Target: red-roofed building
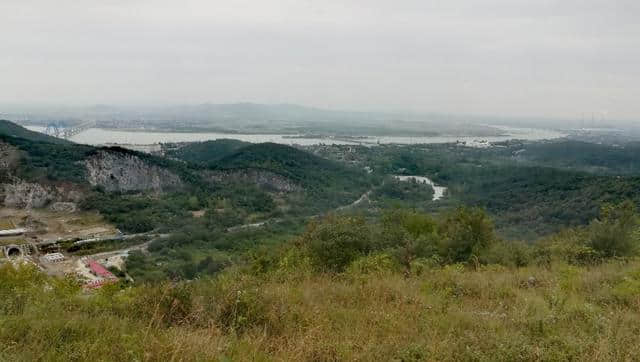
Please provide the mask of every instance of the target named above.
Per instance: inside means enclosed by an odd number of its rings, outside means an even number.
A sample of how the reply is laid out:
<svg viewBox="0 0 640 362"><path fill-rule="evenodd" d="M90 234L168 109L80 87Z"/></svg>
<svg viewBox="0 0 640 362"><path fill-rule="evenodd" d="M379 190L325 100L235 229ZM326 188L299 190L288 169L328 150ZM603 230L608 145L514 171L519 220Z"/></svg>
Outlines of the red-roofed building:
<svg viewBox="0 0 640 362"><path fill-rule="evenodd" d="M89 269L90 269L91 273L97 276L98 277L106 279L117 279L112 273L103 266L94 260L92 259L87 259L86 264Z"/></svg>

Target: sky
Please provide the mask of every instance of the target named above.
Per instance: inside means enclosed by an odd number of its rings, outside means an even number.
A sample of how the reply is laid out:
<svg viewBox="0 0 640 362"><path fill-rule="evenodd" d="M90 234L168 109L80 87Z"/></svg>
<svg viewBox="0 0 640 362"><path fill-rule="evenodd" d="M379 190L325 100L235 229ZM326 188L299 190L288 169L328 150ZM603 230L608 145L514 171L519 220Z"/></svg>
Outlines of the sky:
<svg viewBox="0 0 640 362"><path fill-rule="evenodd" d="M268 103L292 103L332 109L363 110L389 110L577 119L584 117L640 121L640 0L253 0L1 0L0 11L0 103L80 105L99 104L184 104L245 102Z"/></svg>

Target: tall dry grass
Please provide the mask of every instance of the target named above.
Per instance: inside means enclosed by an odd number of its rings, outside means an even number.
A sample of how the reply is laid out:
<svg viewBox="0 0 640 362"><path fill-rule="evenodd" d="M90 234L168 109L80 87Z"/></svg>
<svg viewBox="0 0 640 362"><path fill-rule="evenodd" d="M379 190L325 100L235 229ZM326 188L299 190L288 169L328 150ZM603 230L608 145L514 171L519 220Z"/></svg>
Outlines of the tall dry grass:
<svg viewBox="0 0 640 362"><path fill-rule="evenodd" d="M108 288L87 297L71 281L55 281L28 270L9 272L5 267L0 274L3 305L0 316L0 358L4 360L85 360L126 361L281 360L291 361L378 360L418 361L425 360L581 360L635 360L640 352L640 261L606 263L598 266L579 267L562 264L514 269L492 266L471 269L456 265L426 269L419 275L408 275L378 269L368 274L360 269L352 269L341 275L255 276L243 271L229 271L214 280L140 287L123 290Z"/></svg>

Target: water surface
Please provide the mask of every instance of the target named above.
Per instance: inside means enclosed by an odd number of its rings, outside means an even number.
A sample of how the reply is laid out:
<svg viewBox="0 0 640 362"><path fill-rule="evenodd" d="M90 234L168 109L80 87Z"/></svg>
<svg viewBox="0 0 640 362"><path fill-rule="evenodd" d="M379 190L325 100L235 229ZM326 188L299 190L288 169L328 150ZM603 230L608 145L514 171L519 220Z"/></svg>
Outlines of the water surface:
<svg viewBox="0 0 640 362"><path fill-rule="evenodd" d="M505 127L497 127L506 134L499 136L484 137L474 136L418 136L414 137L406 136L368 136L360 138L348 139L324 137L310 138L279 134L236 134L209 132L192 133L188 132L156 132L132 131L92 128L86 130L73 136L69 140L79 143L93 145L111 144L115 143L124 144L136 144L140 145L147 144L181 142L192 142L222 139L234 139L254 143L270 142L289 145L309 145L328 144L351 145L361 144L365 145L388 144L421 144L465 142L472 143L476 141L498 142L512 139L537 140L558 138L565 135L552 130ZM27 126L28 129L44 133L45 127Z"/></svg>
<svg viewBox="0 0 640 362"><path fill-rule="evenodd" d="M435 201L439 200L443 198L447 189L446 187L441 186L437 185L430 179L426 177L422 176L404 176L396 175L395 178L401 181L415 180L416 182L431 185L434 191L432 200Z"/></svg>

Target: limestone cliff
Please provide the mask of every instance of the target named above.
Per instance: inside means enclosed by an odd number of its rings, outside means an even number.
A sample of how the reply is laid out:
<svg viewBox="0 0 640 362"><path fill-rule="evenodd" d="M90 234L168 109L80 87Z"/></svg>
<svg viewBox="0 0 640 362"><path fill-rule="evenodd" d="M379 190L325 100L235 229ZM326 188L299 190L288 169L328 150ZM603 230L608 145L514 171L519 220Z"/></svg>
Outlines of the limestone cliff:
<svg viewBox="0 0 640 362"><path fill-rule="evenodd" d="M87 172L87 181L93 186L101 186L107 191L145 191L149 190L159 192L171 189L180 188L183 184L180 177L168 170L148 163L133 154L112 152L102 150L87 158L84 162Z"/></svg>
<svg viewBox="0 0 640 362"><path fill-rule="evenodd" d="M6 183L0 184L0 204L8 207L24 209L41 208L53 203L61 202L70 203L75 203L81 200L84 195L74 185L61 185L57 186L51 185L45 185L28 182L12 176L12 181Z"/></svg>
<svg viewBox="0 0 640 362"><path fill-rule="evenodd" d="M19 153L18 149L4 142L0 141L0 181L4 178L8 177L12 170L16 165L18 161L19 157Z"/></svg>
<svg viewBox="0 0 640 362"><path fill-rule="evenodd" d="M16 179L13 183L9 183L1 185L3 188L2 192L4 196L4 205L8 207L19 208L24 208L28 209L33 208L39 208L43 207L56 198L56 194L54 190L35 183L30 183L19 180Z"/></svg>

